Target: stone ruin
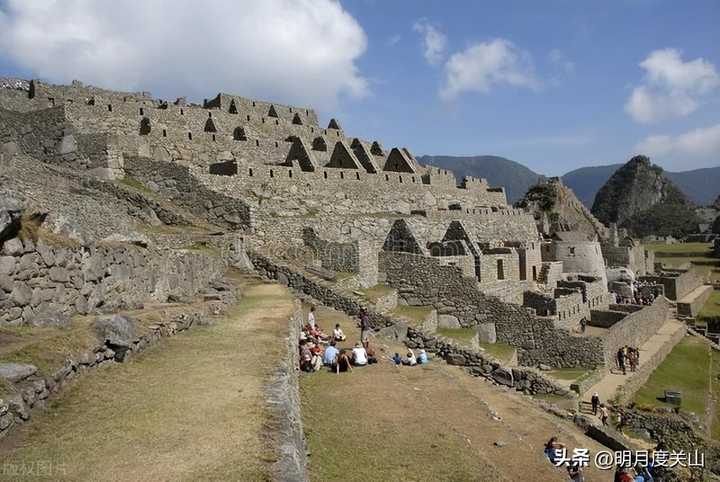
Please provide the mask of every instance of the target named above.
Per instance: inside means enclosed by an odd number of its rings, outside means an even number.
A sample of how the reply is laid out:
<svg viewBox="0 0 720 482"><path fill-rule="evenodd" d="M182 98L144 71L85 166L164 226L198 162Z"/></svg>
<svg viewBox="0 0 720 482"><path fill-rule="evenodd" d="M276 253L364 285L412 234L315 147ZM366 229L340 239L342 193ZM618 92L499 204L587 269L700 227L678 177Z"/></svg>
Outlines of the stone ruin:
<svg viewBox="0 0 720 482"><path fill-rule="evenodd" d="M383 283L396 290L401 304L433 306L449 327L479 327L494 340L516 346L520 364L562 367L606 367L622 333L636 332L633 337L650 336L658 325L625 314L609 317L602 314L611 308L605 271L605 257L632 266L645 261L633 245L588 235L556 220L553 234L544 236L532 211L508 206L504 188L490 186L486 180L468 177L458 180L450 170L421 165L407 147L386 148L379 141L350 136L335 118L322 128L314 109L256 100L222 93L200 104L156 99L146 92L131 93L106 90L74 82L70 85L53 85L36 80L0 83L0 162L29 158L106 186L112 181L133 180L206 222L242 238L243 247L306 268L347 274L346 286L356 289ZM607 229L563 189L563 202L573 204L575 219L585 219L594 234L606 235ZM595 316L602 319L594 335L578 333L579 320ZM30 321L34 314L14 301L1 301L21 320ZM75 281L70 272L67 289L83 290L81 280ZM77 308L60 306L64 316ZM74 265L82 270L82 252ZM53 276L47 263L38 267ZM23 254L36 248L20 246ZM7 277L21 273L15 268Z"/></svg>

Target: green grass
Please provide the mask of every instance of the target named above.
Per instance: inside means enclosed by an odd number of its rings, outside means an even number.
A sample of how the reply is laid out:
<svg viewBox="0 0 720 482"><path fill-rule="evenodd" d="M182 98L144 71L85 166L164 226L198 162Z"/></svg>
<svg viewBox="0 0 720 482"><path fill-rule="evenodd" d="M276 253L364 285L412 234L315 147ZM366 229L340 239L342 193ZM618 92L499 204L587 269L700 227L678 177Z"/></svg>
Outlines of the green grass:
<svg viewBox="0 0 720 482"><path fill-rule="evenodd" d="M649 243L644 245L648 249L654 251L656 257L663 257L663 253L674 254L685 253L689 256L697 255L698 256L709 256L712 252L712 243L678 243L674 244L654 243Z"/></svg>
<svg viewBox="0 0 720 482"><path fill-rule="evenodd" d="M126 176L116 181L124 185L147 194L153 194L153 191L151 190L141 182L135 178L128 176Z"/></svg>
<svg viewBox="0 0 720 482"><path fill-rule="evenodd" d="M473 327L467 328L438 328L437 334L454 340L460 343L465 344L470 344L477 332L477 328Z"/></svg>
<svg viewBox="0 0 720 482"><path fill-rule="evenodd" d="M714 290L709 298L701 310L698 315L698 319L702 319L705 317L720 316L720 291Z"/></svg>
<svg viewBox="0 0 720 482"><path fill-rule="evenodd" d="M418 306L402 305L398 305L391 313L396 316L407 319L413 322L422 322L429 316L433 309L433 307L429 306Z"/></svg>
<svg viewBox="0 0 720 482"><path fill-rule="evenodd" d="M384 284L378 284L372 287L358 290L363 293L365 298L374 303L378 301L381 298L389 295L396 290Z"/></svg>
<svg viewBox="0 0 720 482"><path fill-rule="evenodd" d="M677 390L681 392L682 401L681 410L692 412L703 418L706 404L706 392L708 388L708 373L711 354L708 349L708 345L698 338L686 337L676 345L664 361L652 374L648 380L635 395L634 402L639 405L649 407L674 407L658 399L663 397L666 389Z"/></svg>
<svg viewBox="0 0 720 482"><path fill-rule="evenodd" d="M486 353L503 362L508 362L512 358L515 351L515 347L507 344L501 343L480 343L480 347L484 349Z"/></svg>
<svg viewBox="0 0 720 482"><path fill-rule="evenodd" d="M711 424L711 437L715 440L720 440L720 406L718 405L720 402L720 379L718 379L718 375L720 375L720 355L714 351L712 352L713 362L713 396L715 403L715 409L713 413Z"/></svg>
<svg viewBox="0 0 720 482"><path fill-rule="evenodd" d="M547 374L556 379L578 382L588 377L592 372L592 370L581 368L565 368L561 369L556 369L548 371Z"/></svg>

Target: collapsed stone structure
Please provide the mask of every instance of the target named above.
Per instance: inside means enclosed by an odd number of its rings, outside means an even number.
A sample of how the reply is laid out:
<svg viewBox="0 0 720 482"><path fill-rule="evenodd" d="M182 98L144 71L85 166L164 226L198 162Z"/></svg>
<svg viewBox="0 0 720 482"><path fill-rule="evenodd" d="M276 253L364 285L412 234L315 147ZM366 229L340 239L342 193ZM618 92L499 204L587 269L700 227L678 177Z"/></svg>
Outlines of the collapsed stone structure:
<svg viewBox="0 0 720 482"><path fill-rule="evenodd" d="M490 187L486 180L467 177L458 181L450 171L420 164L406 147L384 148L379 141L349 136L334 118L323 129L313 109L254 100L223 93L198 105L179 99L172 102L155 99L148 93L122 93L73 83L64 87L36 81L7 83L0 90L0 161L31 159L80 176L84 184L116 195L118 181L147 189L150 194L123 195L123 202L135 203L131 213L167 225L185 223L157 199L181 207L198 221L244 237L244 247L303 266L346 273L346 286L361 288L384 283L396 290L401 303L435 307L445 327L480 327L485 342L506 342L518 348L519 362L528 365L604 367L618 341L609 328L623 326L623 316L616 316L592 335L578 332L579 322L610 307L602 248L608 230L590 214L566 187L555 185L561 204L573 206L559 211L565 217L572 215L572 225L555 218L551 235L544 237L531 211L508 206L504 188ZM13 320L33 318L22 306L13 305ZM654 324L629 322L642 335L657 328ZM34 264L43 272L54 267L37 254ZM6 275L23 276L15 259ZM73 264L82 272L81 254ZM22 246L23 257L35 248ZM86 288L69 273L70 282Z"/></svg>

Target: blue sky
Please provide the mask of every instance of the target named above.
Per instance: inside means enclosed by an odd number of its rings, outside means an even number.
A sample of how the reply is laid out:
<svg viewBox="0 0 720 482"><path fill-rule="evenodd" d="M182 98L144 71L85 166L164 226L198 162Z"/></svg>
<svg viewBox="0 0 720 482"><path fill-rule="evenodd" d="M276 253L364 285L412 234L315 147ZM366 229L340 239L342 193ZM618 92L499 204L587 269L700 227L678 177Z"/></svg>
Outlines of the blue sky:
<svg viewBox="0 0 720 482"><path fill-rule="evenodd" d="M6 47L0 46L0 75L35 76L59 82L77 78L110 87L150 90L159 96L210 96L218 90L318 107L323 123L335 115L349 134L382 141L385 146L406 145L416 154L499 155L514 159L541 173L556 175L581 166L621 162L642 151L668 170L679 170L720 165L720 1L681 2L671 0L447 2L407 0L354 0L335 4L330 0L267 0L263 3L211 0L199 8L181 0L152 0L143 8L122 8L126 0L39 2L28 8L21 0L0 0L0 29L10 33ZM164 31L158 21L172 25Z"/></svg>

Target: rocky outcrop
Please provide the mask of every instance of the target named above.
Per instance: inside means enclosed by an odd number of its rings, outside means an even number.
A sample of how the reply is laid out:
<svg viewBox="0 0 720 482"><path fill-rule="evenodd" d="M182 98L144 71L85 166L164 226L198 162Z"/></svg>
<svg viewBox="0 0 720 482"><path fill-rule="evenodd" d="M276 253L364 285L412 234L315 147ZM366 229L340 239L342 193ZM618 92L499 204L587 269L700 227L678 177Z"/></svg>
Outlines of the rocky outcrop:
<svg viewBox="0 0 720 482"><path fill-rule="evenodd" d="M549 236L561 231L577 231L587 235L589 239L607 239L609 230L596 218L589 211L570 188L566 187L559 178L550 178L546 183L534 185L528 191L523 198L516 203L516 207L529 210L533 215L540 231Z"/></svg>
<svg viewBox="0 0 720 482"><path fill-rule="evenodd" d="M591 212L604 224L617 223L619 227L626 228L633 235L642 236L653 234L663 236L669 235L679 237L696 230L698 223L693 206L681 191L668 180L660 167L651 163L649 158L644 156L636 156L615 172L597 194Z"/></svg>

